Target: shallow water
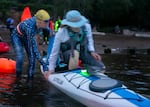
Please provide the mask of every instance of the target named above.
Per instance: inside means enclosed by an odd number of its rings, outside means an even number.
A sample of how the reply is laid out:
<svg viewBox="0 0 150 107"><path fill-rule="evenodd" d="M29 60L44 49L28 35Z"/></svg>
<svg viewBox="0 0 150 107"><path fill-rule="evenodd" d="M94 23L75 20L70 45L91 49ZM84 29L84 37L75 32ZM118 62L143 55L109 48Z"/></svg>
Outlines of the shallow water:
<svg viewBox="0 0 150 107"><path fill-rule="evenodd" d="M39 67L37 66L36 70L36 74L33 87L26 83L26 74L25 70L24 73L23 77L20 82L14 83L15 79L15 75L11 74L0 74L0 107L78 107L84 107L83 105L77 102L60 91L58 90L46 81L45 80L41 74L40 71ZM131 89L149 98L150 98L150 82L149 84L150 78L150 56L148 55L137 55L117 54L106 54L104 55L103 56L103 60L107 67L107 71L106 74L113 78L120 80L124 84Z"/></svg>

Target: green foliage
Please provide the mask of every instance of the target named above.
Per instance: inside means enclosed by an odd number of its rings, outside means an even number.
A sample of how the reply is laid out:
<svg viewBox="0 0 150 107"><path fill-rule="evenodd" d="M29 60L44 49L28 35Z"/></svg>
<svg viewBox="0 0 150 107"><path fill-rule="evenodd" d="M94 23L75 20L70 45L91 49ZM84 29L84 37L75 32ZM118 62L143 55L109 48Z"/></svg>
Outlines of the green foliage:
<svg viewBox="0 0 150 107"><path fill-rule="evenodd" d="M10 9L13 7L18 7L19 12L21 13L23 9L25 6L29 6L31 10L32 15L34 15L37 10L40 9L46 9L50 14L52 10L52 6L48 4L44 3L39 4L41 3L37 2L34 1L36 0L28 0L26 1L31 1L29 2L24 3L26 0L18 0L21 2L17 2L17 0L1 0L0 3L1 4L0 9L0 15L1 21L3 21L4 22L9 13Z"/></svg>
<svg viewBox="0 0 150 107"><path fill-rule="evenodd" d="M97 29L101 29L103 27L114 27L115 25L126 26L135 26L139 28L150 28L150 0L35 0L0 0L0 5L1 3L0 10L0 16L4 16L0 18L5 18L10 8L16 6L19 8L20 12L23 10L24 6L28 6L30 7L33 14L37 11L37 10L42 8L47 10L54 19L58 16L60 16L63 18L65 13L69 10L72 9L76 9L78 10L89 19L92 25L97 27Z"/></svg>

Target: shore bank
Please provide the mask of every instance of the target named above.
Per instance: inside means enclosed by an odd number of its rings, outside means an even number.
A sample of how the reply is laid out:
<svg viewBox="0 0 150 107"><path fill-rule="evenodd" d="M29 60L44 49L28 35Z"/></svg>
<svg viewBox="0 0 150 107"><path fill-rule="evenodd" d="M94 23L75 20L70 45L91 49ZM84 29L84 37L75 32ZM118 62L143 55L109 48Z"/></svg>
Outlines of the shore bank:
<svg viewBox="0 0 150 107"><path fill-rule="evenodd" d="M99 53L104 53L104 50L109 48L110 49L129 49L127 48L134 49L150 49L150 38L148 37L140 37L130 36L119 34L113 34L105 33L105 35L104 35L101 33L95 33L97 34L93 34L94 42L96 51ZM0 33L0 35L4 40L5 41L9 44L11 45L10 40L9 31L7 30L1 30ZM45 48L47 47L44 45L40 45Z"/></svg>
<svg viewBox="0 0 150 107"><path fill-rule="evenodd" d="M102 53L103 53L103 50L106 49L110 48L111 49L149 49L150 47L150 38L148 37L141 37L129 36L117 34L108 34L104 35L94 35L94 37L95 43L94 41L95 47L97 52Z"/></svg>

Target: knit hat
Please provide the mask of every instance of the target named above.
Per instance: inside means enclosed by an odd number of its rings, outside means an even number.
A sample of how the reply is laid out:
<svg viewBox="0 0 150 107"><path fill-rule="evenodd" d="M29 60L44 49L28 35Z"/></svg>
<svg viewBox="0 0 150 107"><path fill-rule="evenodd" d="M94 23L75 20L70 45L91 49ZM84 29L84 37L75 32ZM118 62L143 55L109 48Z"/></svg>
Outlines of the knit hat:
<svg viewBox="0 0 150 107"><path fill-rule="evenodd" d="M62 20L61 24L63 25L67 25L71 27L77 28L82 26L87 22L89 21L85 18L85 17L81 15L79 11L75 10L71 10L67 12L65 17L66 18Z"/></svg>
<svg viewBox="0 0 150 107"><path fill-rule="evenodd" d="M48 21L50 18L50 16L46 10L42 9L40 10L38 10L35 15L38 20L43 21Z"/></svg>

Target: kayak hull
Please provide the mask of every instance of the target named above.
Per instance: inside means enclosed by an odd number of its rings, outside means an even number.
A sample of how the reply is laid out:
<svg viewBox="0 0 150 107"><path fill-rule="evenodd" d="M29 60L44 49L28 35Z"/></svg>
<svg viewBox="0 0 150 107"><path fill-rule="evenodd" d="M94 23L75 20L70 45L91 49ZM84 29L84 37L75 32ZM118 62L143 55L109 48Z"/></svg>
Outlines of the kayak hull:
<svg viewBox="0 0 150 107"><path fill-rule="evenodd" d="M99 74L98 76L90 76L84 75L80 72L83 70L77 69L77 70L67 71L69 72L61 73L51 74L48 79L48 81L54 85L55 87L59 89L66 94L79 102L87 106L88 107L149 107L150 105L150 100L138 94L133 91L128 89L126 86L122 85L121 87L117 87L109 89L103 92L100 92L92 91L89 87L92 81L99 80L97 79L103 80L112 79L104 74L100 73Z"/></svg>

